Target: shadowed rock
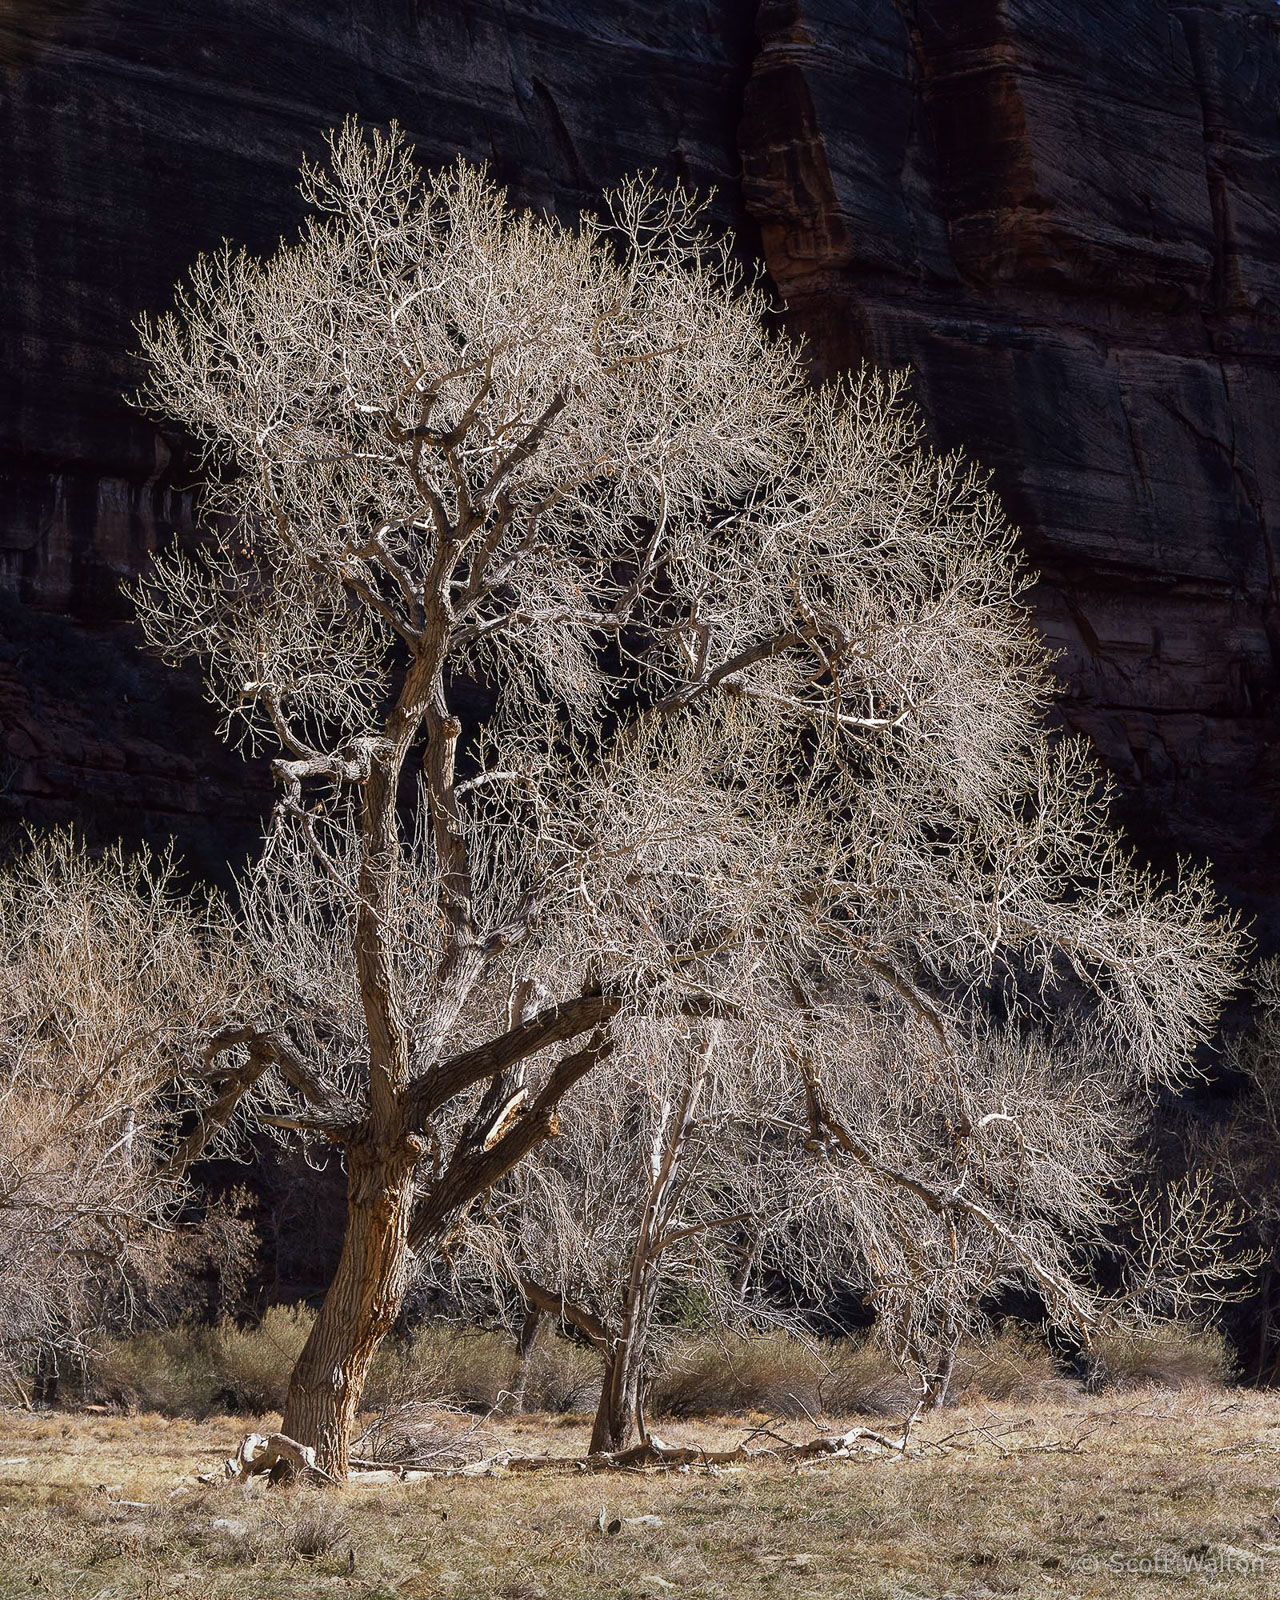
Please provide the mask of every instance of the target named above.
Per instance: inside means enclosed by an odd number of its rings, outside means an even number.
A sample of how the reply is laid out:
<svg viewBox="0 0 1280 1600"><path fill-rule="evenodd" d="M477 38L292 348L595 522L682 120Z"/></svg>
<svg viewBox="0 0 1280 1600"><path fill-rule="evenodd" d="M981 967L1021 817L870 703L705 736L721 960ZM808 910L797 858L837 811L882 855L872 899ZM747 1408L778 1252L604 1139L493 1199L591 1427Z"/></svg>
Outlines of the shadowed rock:
<svg viewBox="0 0 1280 1600"><path fill-rule="evenodd" d="M1279 903L1275 525L1280 491L1280 10L1269 0L629 0L579 7L560 0L284 4L277 0L10 3L0 14L0 189L8 229L0 269L0 578L14 599L0 661L0 712L9 816L176 833L210 860L249 841L267 789L239 794L234 757L212 754L211 720L190 685L163 687L167 669L137 659L115 585L156 544L189 527L191 467L180 445L125 408L134 316L161 306L190 258L227 234L263 250L296 223L295 166L345 112L405 123L426 162L486 158L525 200L571 212L624 172L643 166L720 188L716 212L757 249L823 373L866 359L916 368L916 393L941 444L961 444L990 466L1043 576L1037 599L1042 627L1062 652L1065 720L1090 734L1119 778L1145 850L1209 854L1236 894L1273 914Z"/></svg>

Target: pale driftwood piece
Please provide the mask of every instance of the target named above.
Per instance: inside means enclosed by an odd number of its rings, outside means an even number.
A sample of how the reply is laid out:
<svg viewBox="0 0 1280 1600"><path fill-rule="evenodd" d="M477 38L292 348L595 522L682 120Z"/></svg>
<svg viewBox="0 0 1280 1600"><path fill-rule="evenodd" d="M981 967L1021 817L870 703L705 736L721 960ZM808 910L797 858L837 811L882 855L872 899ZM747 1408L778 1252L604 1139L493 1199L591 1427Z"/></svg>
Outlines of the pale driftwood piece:
<svg viewBox="0 0 1280 1600"><path fill-rule="evenodd" d="M336 1483L336 1479L316 1465L315 1448L300 1443L281 1432L265 1435L250 1432L241 1443L235 1456L228 1458L225 1464L226 1477L246 1483L251 1477L266 1474L275 1479L286 1477L291 1480L303 1476L311 1476L325 1482Z"/></svg>

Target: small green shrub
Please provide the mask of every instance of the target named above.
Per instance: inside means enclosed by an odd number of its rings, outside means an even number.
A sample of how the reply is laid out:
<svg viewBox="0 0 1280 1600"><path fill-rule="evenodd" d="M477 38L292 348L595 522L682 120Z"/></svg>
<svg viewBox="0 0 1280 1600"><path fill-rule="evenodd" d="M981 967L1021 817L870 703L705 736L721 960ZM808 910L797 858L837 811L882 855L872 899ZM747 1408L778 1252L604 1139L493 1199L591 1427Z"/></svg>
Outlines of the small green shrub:
<svg viewBox="0 0 1280 1600"><path fill-rule="evenodd" d="M216 1349L216 1329L184 1324L171 1330L144 1332L110 1343L90 1365L86 1384L89 1396L135 1410L202 1418L217 1409L221 1375Z"/></svg>
<svg viewBox="0 0 1280 1600"><path fill-rule="evenodd" d="M90 1366L88 1390L99 1398L137 1410L201 1418L219 1409L256 1415L281 1410L290 1374L312 1325L314 1314L304 1306L273 1306L254 1326L242 1327L226 1316L212 1327L185 1324L170 1330L141 1333L110 1343Z"/></svg>
<svg viewBox="0 0 1280 1600"><path fill-rule="evenodd" d="M782 1332L749 1338L740 1335L688 1337L678 1343L650 1388L649 1409L652 1414L680 1417L758 1410L781 1416L798 1416L821 1409L825 1364L816 1349Z"/></svg>
<svg viewBox="0 0 1280 1600"><path fill-rule="evenodd" d="M290 1376L313 1325L314 1313L304 1305L277 1305L268 1308L260 1322L245 1328L228 1318L220 1320L215 1331L221 1381L219 1401L229 1411L256 1414L282 1410Z"/></svg>

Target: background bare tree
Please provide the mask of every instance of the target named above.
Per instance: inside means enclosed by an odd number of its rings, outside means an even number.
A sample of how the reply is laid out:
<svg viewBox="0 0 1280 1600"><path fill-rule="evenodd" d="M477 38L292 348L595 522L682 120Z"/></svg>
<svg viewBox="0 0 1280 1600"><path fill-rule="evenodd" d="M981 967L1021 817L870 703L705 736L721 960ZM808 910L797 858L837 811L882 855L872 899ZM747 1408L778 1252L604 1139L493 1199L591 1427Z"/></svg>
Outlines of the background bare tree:
<svg viewBox="0 0 1280 1600"><path fill-rule="evenodd" d="M640 1018L624 1028L609 1061L563 1096L558 1113L558 1134L509 1174L447 1240L448 1279L463 1300L525 1308L526 1319L544 1317L576 1330L603 1358L602 1386L591 1441L591 1451L617 1451L646 1436L645 1397L651 1379L683 1318L692 1314L716 1329L756 1327L771 1319L751 1269L757 1235L780 1216L789 1198L778 1186L777 1138L760 1137L766 1120L740 1056L725 1050L722 1023L713 1023L680 1039Z"/></svg>
<svg viewBox="0 0 1280 1600"><path fill-rule="evenodd" d="M514 1305L513 1288L530 1308L573 1327L602 1354L605 1372L591 1448L616 1451L644 1432L644 1393L689 1305L714 1329L744 1331L784 1323L812 1330L822 1307L855 1292L877 1315L876 1337L933 1406L945 1402L961 1342L982 1340L1013 1294L1039 1304L1070 1346L1086 1349L1095 1335L1207 1312L1237 1290L1249 1264L1239 1242L1239 1216L1204 1175L1163 1185L1149 1182L1152 1107L1143 1078L1112 1057L1086 1021L1047 1031L995 1027L980 1016L845 1003L827 1008L828 1030L793 1031L781 1055L732 1021L714 1023L700 1051L631 1026L616 1039L613 1058L561 1101L559 1135L510 1173L447 1241L449 1276L464 1301ZM802 1290L798 1309L770 1300L768 1282Z"/></svg>
<svg viewBox="0 0 1280 1600"><path fill-rule="evenodd" d="M232 1071L265 1062L284 1121L341 1145L348 1170L348 1229L334 1281L293 1377L283 1427L339 1476L368 1364L402 1302L412 1249L428 1250L460 1210L553 1132L556 1102L608 1055L619 1018L643 1015L681 1035L691 1019L734 1015L762 1037L786 1034L822 997L859 985L974 984L1015 961L1047 985L1064 969L1093 990L1103 1023L1141 1071L1163 1072L1203 1038L1234 968L1237 938L1196 873L1167 888L1137 872L1107 826L1096 778L1079 746L1045 742L1045 655L1018 603L1025 582L997 504L971 469L928 453L898 381L870 377L811 389L796 348L763 330L764 305L683 194L630 183L573 228L513 208L484 173L463 165L424 176L401 139L346 127L302 184L314 214L298 238L261 262L229 249L196 265L173 314L144 326L145 406L179 420L206 448L212 482L202 551L163 556L137 596L148 637L171 657L199 657L228 734L272 755L281 795L255 887L254 950L269 944L272 1000L214 1041ZM474 1105L475 1136L445 1146L437 1122L459 1095ZM306 970L313 953L334 982L331 997Z"/></svg>
<svg viewBox="0 0 1280 1600"><path fill-rule="evenodd" d="M784 1184L792 1199L786 1226L768 1241L777 1265L807 1286L812 1299L841 1287L858 1289L878 1314L878 1336L901 1367L918 1377L926 1405L945 1401L961 1341L982 1338L1011 1292L1034 1298L1067 1345L1086 1350L1098 1332L1207 1312L1229 1299L1251 1264L1241 1247L1238 1212L1200 1175L1157 1188L1148 1182L1153 1113L1145 1075L1085 1019L1067 1017L1053 1031L934 1014L868 1017L852 1036L843 1015L831 1019L831 1032L806 1046L803 1099L797 1095L791 1117L809 1132Z"/></svg>
<svg viewBox="0 0 1280 1600"><path fill-rule="evenodd" d="M1249 1230L1260 1257L1256 1332L1245 1354L1246 1370L1257 1382L1280 1380L1280 1364L1274 1346L1277 1317L1277 1256L1280 1251L1280 959L1273 957L1260 960L1248 975L1253 1002L1247 1022L1232 1034L1227 1054L1228 1064L1243 1076L1243 1084L1231 1099L1183 1118L1182 1139L1186 1159L1215 1177L1247 1212Z"/></svg>
<svg viewBox="0 0 1280 1600"><path fill-rule="evenodd" d="M200 1054L211 1027L236 1000L237 964L209 907L180 895L168 859L111 852L96 860L67 834L34 841L0 877L0 1352L12 1383L20 1387L36 1360L77 1353L111 1321L127 1321L136 1300L156 1305L183 1257L172 1227L183 1201L185 1169L224 1125L216 1086L202 1079ZM194 1104L206 1113L195 1130L184 1113Z"/></svg>

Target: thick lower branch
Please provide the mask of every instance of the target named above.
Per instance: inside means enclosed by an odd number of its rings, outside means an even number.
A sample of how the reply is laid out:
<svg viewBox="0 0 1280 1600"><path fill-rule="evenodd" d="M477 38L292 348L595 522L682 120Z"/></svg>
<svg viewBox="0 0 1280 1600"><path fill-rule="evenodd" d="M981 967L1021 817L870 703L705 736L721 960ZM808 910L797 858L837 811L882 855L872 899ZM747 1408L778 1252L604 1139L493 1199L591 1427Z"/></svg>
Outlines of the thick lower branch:
<svg viewBox="0 0 1280 1600"><path fill-rule="evenodd" d="M572 1325L596 1348L603 1351L609 1346L608 1331L600 1320L584 1307L570 1300L564 1295L551 1290L527 1277L521 1277L519 1287L526 1300L537 1310L553 1316L563 1323Z"/></svg>
<svg viewBox="0 0 1280 1600"><path fill-rule="evenodd" d="M409 1087L405 1097L406 1124L412 1129L423 1130L434 1114L456 1095L503 1072L544 1049L593 1030L616 1014L622 1003L620 997L597 994L583 995L544 1009L493 1040L441 1062Z"/></svg>
<svg viewBox="0 0 1280 1600"><path fill-rule="evenodd" d="M416 1252L444 1233L466 1206L490 1189L533 1149L557 1133L556 1107L567 1091L613 1050L612 1040L599 1033L582 1049L560 1059L529 1109L514 1120L508 1132L487 1148L458 1149L443 1174L418 1203L410 1231L410 1245Z"/></svg>

